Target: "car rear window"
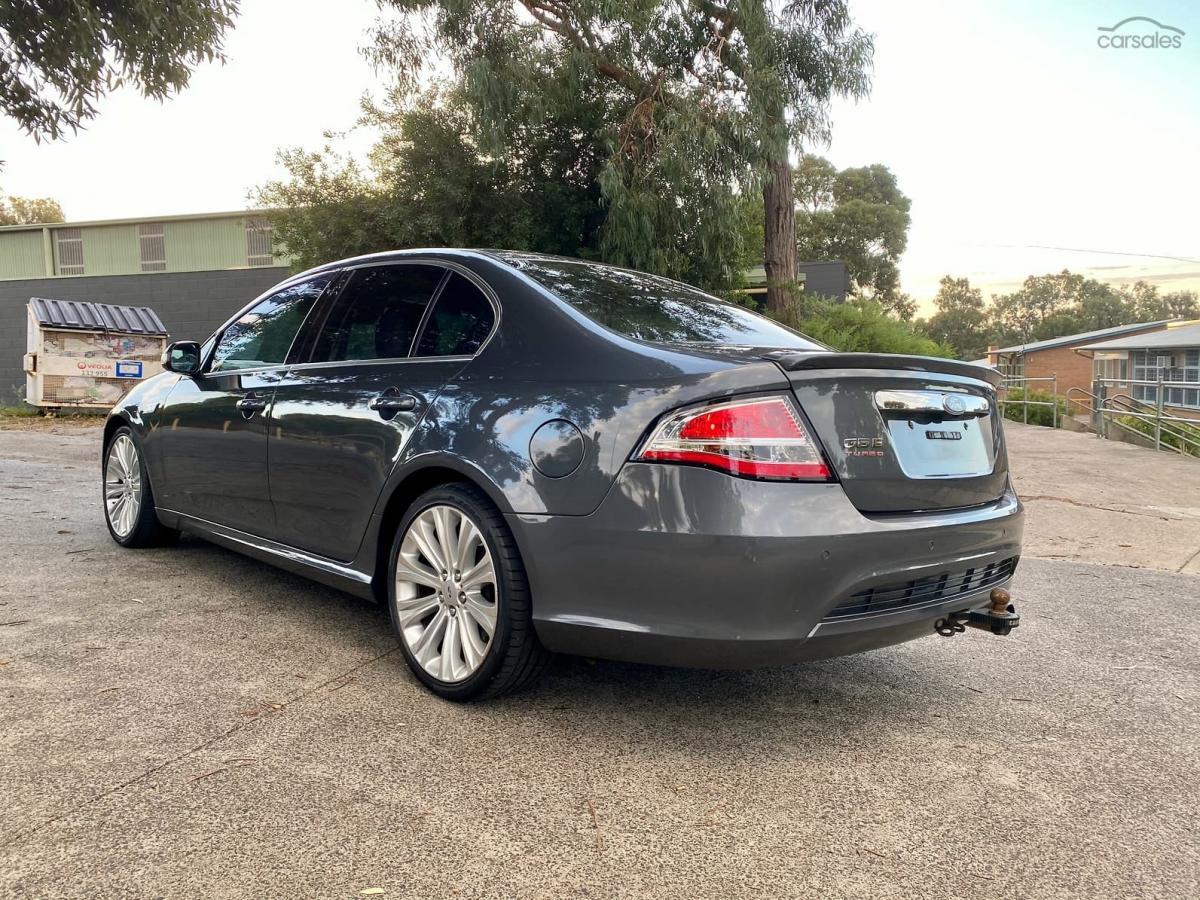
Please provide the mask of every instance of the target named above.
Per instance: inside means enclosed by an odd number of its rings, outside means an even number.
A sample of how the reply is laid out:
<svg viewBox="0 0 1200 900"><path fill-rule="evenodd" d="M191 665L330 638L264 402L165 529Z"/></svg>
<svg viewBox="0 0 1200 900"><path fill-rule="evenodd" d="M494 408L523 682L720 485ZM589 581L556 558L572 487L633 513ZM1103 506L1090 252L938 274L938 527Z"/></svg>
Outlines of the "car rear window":
<svg viewBox="0 0 1200 900"><path fill-rule="evenodd" d="M657 276L595 263L512 253L502 255L505 261L513 265L600 325L632 338L658 343L702 343L811 350L827 349L809 338L747 308L721 300L685 284Z"/></svg>

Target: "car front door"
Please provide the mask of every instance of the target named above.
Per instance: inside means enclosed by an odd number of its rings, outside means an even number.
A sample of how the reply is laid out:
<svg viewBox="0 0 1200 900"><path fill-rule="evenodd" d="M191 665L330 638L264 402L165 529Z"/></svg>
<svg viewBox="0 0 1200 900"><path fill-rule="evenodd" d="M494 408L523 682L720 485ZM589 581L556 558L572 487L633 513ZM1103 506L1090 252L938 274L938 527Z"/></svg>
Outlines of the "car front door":
<svg viewBox="0 0 1200 900"><path fill-rule="evenodd" d="M412 434L443 385L470 359L495 324L495 308L478 286L462 274L431 263L368 265L353 269L341 292L328 306L307 363L290 367L276 386L269 445L271 493L282 542L336 561L354 560L380 493Z"/></svg>
<svg viewBox="0 0 1200 900"><path fill-rule="evenodd" d="M255 303L221 330L200 374L181 377L160 409L154 436L161 460L163 477L156 487L158 505L184 514L258 536L272 538L275 528L269 488L267 461L267 425L273 393L297 333L333 276L324 275L292 284Z"/></svg>

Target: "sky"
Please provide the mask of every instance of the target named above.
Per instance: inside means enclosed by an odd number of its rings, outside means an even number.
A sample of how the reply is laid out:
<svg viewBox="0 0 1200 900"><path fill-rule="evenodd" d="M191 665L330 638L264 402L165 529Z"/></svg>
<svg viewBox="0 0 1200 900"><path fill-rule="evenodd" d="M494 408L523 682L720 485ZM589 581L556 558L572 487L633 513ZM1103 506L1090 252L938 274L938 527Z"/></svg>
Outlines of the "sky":
<svg viewBox="0 0 1200 900"><path fill-rule="evenodd" d="M868 100L834 102L832 143L809 148L842 167L881 163L890 167L913 204L908 249L901 262L901 287L927 305L943 275L969 278L987 294L1013 290L1025 276L1069 269L1118 284L1145 278L1166 290L1200 288L1200 5L1183 2L905 2L849 0L856 24L875 35L874 87ZM327 130L336 132L335 147L362 157L374 135L355 126L360 96L385 90L386 79L358 54L378 11L374 0L243 0L241 16L226 42L227 64L201 66L186 91L160 104L125 89L101 102L101 116L67 141L40 145L0 118L0 192L59 199L70 221L244 209L250 189L282 174L274 158L279 147L321 147ZM1101 30L1131 16L1146 16L1183 31L1179 49L1115 49L1098 47ZM1141 21L1113 33L1134 34L1157 30Z"/></svg>

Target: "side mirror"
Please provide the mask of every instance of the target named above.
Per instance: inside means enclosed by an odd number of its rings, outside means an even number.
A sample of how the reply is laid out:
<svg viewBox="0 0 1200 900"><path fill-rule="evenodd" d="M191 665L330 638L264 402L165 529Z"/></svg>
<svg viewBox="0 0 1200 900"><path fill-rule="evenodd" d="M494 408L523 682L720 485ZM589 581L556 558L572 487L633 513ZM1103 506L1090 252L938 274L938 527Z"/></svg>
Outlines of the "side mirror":
<svg viewBox="0 0 1200 900"><path fill-rule="evenodd" d="M179 341L169 344L163 354L161 362L164 369L181 374L188 375L196 374L201 366L201 358L200 345L193 341Z"/></svg>

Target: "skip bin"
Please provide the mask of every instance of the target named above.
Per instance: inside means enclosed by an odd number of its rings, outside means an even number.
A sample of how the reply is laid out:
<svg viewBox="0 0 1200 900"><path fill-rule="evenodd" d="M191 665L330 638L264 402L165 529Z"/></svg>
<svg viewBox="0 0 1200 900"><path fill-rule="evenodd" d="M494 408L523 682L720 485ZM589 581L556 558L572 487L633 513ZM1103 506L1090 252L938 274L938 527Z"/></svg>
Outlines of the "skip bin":
<svg viewBox="0 0 1200 900"><path fill-rule="evenodd" d="M168 334L161 320L150 308L37 298L31 298L28 304L28 342L24 363L27 403L41 407L111 408L137 383L161 371L161 358L167 343Z"/></svg>

